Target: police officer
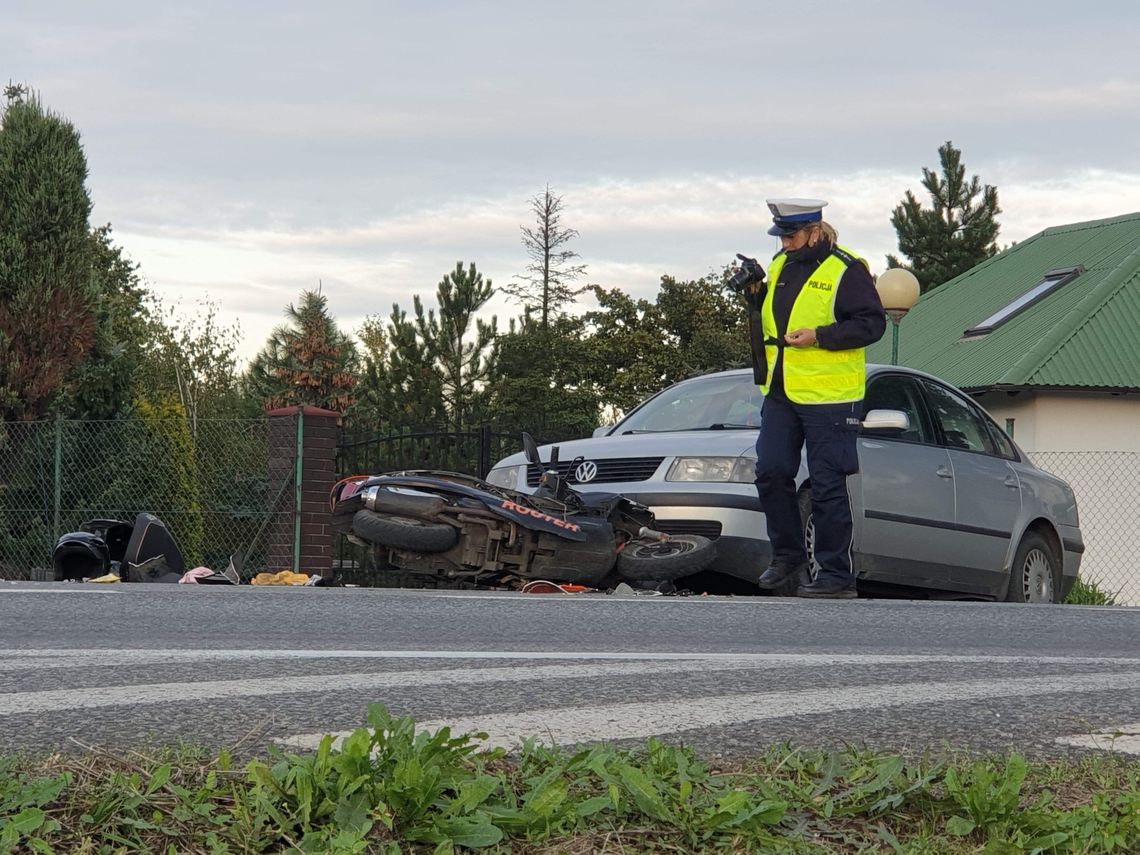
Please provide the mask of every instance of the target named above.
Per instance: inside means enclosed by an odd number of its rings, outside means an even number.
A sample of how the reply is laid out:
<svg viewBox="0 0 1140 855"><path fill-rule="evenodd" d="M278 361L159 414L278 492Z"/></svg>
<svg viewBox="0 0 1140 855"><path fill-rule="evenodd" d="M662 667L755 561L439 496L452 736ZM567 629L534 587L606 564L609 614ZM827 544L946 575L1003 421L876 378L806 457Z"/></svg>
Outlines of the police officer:
<svg viewBox="0 0 1140 855"><path fill-rule="evenodd" d="M855 598L856 592L851 560L852 520L846 477L859 469L856 442L865 388L865 348L881 338L885 330L885 314L865 260L838 244L836 231L822 219L823 200L780 199L767 201L774 218L769 234L780 237L781 249L770 263L760 317L767 374L760 387L765 399L757 444L756 483L766 519L774 559L759 579L760 588L777 589L801 575L808 562L795 482L805 441L815 536L814 552L819 571L815 581L798 586L797 596L824 598Z"/></svg>

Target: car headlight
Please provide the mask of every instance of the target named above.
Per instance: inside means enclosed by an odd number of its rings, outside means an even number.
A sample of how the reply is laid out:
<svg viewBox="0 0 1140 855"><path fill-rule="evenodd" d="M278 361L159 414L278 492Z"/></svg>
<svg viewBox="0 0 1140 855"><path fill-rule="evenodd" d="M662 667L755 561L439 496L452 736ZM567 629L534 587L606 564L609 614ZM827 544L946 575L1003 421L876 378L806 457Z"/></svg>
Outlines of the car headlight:
<svg viewBox="0 0 1140 855"><path fill-rule="evenodd" d="M489 483L495 486L507 489L514 490L518 489L520 476L520 472L525 467L517 465L489 470L485 480Z"/></svg>
<svg viewBox="0 0 1140 855"><path fill-rule="evenodd" d="M721 482L752 483L755 479L755 466L756 458L752 456L740 457L677 457L666 475L666 481L685 482Z"/></svg>

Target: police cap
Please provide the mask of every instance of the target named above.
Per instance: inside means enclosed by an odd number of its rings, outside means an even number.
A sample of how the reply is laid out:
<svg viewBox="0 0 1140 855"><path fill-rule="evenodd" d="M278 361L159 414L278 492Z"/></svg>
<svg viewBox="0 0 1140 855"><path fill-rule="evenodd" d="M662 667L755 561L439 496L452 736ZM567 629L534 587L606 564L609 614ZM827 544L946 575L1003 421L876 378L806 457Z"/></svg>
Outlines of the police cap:
<svg viewBox="0 0 1140 855"><path fill-rule="evenodd" d="M822 200L798 198L765 200L773 216L773 225L767 232L775 236L792 234L807 226L822 221L822 210L828 203Z"/></svg>

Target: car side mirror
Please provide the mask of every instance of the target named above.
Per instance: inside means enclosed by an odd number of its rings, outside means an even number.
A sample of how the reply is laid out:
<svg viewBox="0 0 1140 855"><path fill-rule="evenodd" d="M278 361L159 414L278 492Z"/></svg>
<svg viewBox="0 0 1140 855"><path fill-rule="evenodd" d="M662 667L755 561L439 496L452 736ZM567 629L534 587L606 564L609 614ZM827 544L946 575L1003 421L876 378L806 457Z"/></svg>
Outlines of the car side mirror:
<svg viewBox="0 0 1140 855"><path fill-rule="evenodd" d="M599 437L607 435L612 429L613 425L603 425L595 428L592 434L592 437Z"/></svg>
<svg viewBox="0 0 1140 855"><path fill-rule="evenodd" d="M910 427L908 415L904 411L887 409L875 409L868 412L862 421L862 427L866 430L894 430L905 431Z"/></svg>

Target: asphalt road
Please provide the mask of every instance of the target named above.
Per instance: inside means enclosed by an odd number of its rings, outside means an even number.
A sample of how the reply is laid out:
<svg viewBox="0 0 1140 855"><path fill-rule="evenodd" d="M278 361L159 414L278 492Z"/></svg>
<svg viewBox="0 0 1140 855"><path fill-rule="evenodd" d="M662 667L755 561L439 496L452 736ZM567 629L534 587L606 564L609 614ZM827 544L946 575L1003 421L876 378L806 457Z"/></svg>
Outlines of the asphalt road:
<svg viewBox="0 0 1140 855"><path fill-rule="evenodd" d="M272 740L306 748L324 733L340 733L361 725L369 703L379 702L426 725L486 731L492 744L512 745L526 735L566 744L583 740L642 741L651 734L692 744L705 753L741 756L786 739L805 746L855 743L908 752L946 747L1051 754L1110 748L1140 751L1134 738L1092 735L1140 730L1140 613L1139 609L880 600L824 602L769 598L493 594L369 589L0 583L0 750L76 750L85 745L122 748L186 740L253 751Z"/></svg>

